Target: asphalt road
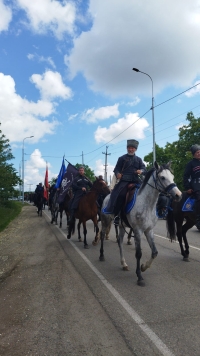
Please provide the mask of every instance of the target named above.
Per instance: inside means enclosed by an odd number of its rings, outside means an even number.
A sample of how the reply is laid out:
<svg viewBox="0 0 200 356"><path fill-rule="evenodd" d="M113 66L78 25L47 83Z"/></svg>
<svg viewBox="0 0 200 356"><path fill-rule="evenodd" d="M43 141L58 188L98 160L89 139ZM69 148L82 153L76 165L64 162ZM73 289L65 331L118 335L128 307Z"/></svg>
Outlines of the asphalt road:
<svg viewBox="0 0 200 356"><path fill-rule="evenodd" d="M99 251L100 245L96 246L92 245L94 235L92 223L88 222L88 242L91 249L85 250L82 243L77 241L77 231L68 244L70 248L69 257L79 273L85 281L96 298L128 344L134 355L191 355L200 355L199 342L200 318L200 282L199 278L200 266L200 234L195 227L189 231L188 236L190 247L190 262L183 262L178 243L171 243L167 237L164 220L159 220L155 229L155 240L158 251L158 256L153 263L151 268L144 273L145 287L138 287L135 271L136 265L134 245L129 246L124 243L125 257L130 270L124 273L121 268L118 248L113 227L109 241L105 241L105 262L99 262ZM150 250L144 236L142 243L143 256L142 261L146 262L150 256ZM66 233L66 222L63 226L63 232Z"/></svg>
<svg viewBox="0 0 200 356"><path fill-rule="evenodd" d="M0 308L0 315L5 325L0 325L0 356L47 355L55 356L59 355L96 355L179 356L187 355L192 356L200 356L199 341L200 317L200 282L199 278L200 266L200 233L194 228L189 231L188 236L190 246L190 262L183 262L178 243L170 243L166 236L165 221L159 220L155 229L155 240L158 251L158 255L151 267L144 273L145 287L138 287L135 271L136 267L134 244L130 246L126 244L126 236L124 243L124 250L126 261L129 266L129 271L122 271L119 254L113 227L109 239L105 244L105 262L99 262L99 253L100 245L92 246L94 235L92 222L87 223L89 249L85 250L83 244L77 241L77 230L70 240L66 240L66 221L64 216L62 229L49 223L49 211L45 211L42 218L38 218L35 214L35 207L30 207L27 223L29 233L25 240L20 241L20 248L24 251L21 259L13 273L0 284L0 300L4 301ZM144 237L142 241L143 262L150 258L150 249ZM9 307L11 314L6 313Z"/></svg>

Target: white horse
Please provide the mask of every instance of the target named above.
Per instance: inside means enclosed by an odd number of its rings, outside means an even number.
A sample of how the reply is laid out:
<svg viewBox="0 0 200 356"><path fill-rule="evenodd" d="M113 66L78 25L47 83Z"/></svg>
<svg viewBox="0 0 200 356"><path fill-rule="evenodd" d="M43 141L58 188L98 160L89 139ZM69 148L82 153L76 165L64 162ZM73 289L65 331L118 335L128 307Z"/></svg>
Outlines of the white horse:
<svg viewBox="0 0 200 356"><path fill-rule="evenodd" d="M135 255L137 263L136 274L138 278L138 285L144 285L143 278L141 272L143 272L150 267L152 262L158 253L155 245L153 229L158 219L156 213L156 205L160 192L170 195L172 198L178 201L181 199L182 194L174 182L174 177L170 170L170 163L160 166L155 162L153 167L147 172L144 180L138 191L136 202L133 208L126 216L128 222L134 233L135 248L136 252ZM100 261L105 261L104 254L103 244L106 231L110 223L114 217L113 215L105 214L102 211L101 220L102 227L101 236ZM151 258L144 265L140 265L140 261L142 256L141 243L141 238L143 233L144 233L151 249ZM125 260L123 252L123 239L125 231L124 229L125 223L121 222L119 225L119 231L118 246L119 244L121 263L124 270L128 270L128 266ZM110 198L109 194L105 199L103 203L102 209L107 206Z"/></svg>

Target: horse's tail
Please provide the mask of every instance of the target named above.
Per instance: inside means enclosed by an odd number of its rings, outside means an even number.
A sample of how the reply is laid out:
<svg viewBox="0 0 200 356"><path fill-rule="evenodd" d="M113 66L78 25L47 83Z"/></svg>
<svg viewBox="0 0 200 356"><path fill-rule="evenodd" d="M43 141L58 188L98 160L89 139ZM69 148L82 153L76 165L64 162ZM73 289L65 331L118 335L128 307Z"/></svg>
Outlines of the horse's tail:
<svg viewBox="0 0 200 356"><path fill-rule="evenodd" d="M176 240L176 227L175 223L173 210L169 209L168 212L166 219L166 226L169 239L170 237L171 242Z"/></svg>

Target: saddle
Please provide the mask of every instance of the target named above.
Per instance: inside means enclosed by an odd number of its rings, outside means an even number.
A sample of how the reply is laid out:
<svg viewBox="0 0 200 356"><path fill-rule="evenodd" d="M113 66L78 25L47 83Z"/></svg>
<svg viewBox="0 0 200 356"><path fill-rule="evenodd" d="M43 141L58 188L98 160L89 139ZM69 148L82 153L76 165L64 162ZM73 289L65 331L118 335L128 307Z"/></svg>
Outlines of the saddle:
<svg viewBox="0 0 200 356"><path fill-rule="evenodd" d="M135 193L137 187L138 187L135 183L132 183L128 184L126 195L123 209L124 211L125 209L127 205L127 204L131 202Z"/></svg>

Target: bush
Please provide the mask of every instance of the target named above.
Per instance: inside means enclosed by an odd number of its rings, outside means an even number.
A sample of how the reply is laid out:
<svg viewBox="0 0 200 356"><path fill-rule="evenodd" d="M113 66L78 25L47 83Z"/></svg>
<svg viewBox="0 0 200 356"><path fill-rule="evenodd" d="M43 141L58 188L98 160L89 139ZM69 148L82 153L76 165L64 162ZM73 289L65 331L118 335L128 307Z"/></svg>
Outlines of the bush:
<svg viewBox="0 0 200 356"><path fill-rule="evenodd" d="M22 204L21 202L13 201L6 201L0 204L0 232L4 230L13 219L19 215L22 209Z"/></svg>

